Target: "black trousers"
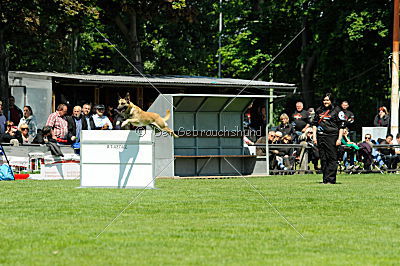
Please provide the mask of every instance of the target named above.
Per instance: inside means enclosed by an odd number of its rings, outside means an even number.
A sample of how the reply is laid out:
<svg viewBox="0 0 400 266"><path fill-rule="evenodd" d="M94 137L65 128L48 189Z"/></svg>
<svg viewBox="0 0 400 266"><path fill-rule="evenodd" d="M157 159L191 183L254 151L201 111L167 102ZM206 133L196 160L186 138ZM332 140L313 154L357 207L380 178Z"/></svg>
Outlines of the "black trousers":
<svg viewBox="0 0 400 266"><path fill-rule="evenodd" d="M323 173L323 183L336 183L336 176L338 164L338 149L336 145L336 142L338 138L338 135L317 135L317 139L320 156L322 173Z"/></svg>

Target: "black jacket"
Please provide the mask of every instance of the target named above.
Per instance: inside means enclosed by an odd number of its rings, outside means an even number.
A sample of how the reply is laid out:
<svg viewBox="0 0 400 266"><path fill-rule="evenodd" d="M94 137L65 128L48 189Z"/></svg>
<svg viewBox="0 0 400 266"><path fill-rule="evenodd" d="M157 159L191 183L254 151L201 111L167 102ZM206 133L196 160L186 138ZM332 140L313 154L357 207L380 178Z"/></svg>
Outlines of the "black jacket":
<svg viewBox="0 0 400 266"><path fill-rule="evenodd" d="M76 136L76 124L75 120L73 116L67 116L66 119L68 123L68 128L67 139L70 143L72 142L71 139L72 136ZM87 130L88 128L87 122L85 118L81 115L82 126L82 130ZM93 122L93 119L92 120Z"/></svg>
<svg viewBox="0 0 400 266"><path fill-rule="evenodd" d="M339 129L345 128L346 124L346 121L339 118L339 115L340 109L331 105L327 108L324 106L319 107L316 111L314 119L312 124L317 127L317 134L322 135L336 135L339 133Z"/></svg>
<svg viewBox="0 0 400 266"><path fill-rule="evenodd" d="M386 115L382 118L381 119L379 115L376 115L374 121L374 126L377 127L389 127L390 125L390 116L388 115Z"/></svg>
<svg viewBox="0 0 400 266"><path fill-rule="evenodd" d="M341 109L341 113L339 113L339 116L341 120L345 120L346 127L350 128L354 123L354 115L351 111L347 110L345 110Z"/></svg>
<svg viewBox="0 0 400 266"><path fill-rule="evenodd" d="M96 128L92 115L89 115L88 118L89 116L89 122L90 130L94 130ZM86 118L87 116L83 115L82 114L82 119L84 119L87 126L86 129L89 129L89 127L88 127Z"/></svg>
<svg viewBox="0 0 400 266"><path fill-rule="evenodd" d="M283 136L288 135L292 136L295 132L292 124L289 124L289 123L285 125L282 123L277 127L277 131L279 131L283 133Z"/></svg>

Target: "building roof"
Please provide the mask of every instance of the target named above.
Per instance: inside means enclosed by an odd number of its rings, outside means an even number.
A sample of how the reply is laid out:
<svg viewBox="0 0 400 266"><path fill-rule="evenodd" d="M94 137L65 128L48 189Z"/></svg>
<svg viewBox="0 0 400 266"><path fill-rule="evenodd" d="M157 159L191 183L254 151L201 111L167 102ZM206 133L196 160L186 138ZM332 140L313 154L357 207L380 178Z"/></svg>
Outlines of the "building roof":
<svg viewBox="0 0 400 266"><path fill-rule="evenodd" d="M20 77L24 77L48 79L69 79L81 83L94 83L117 84L135 84L148 86L152 84L155 86L177 86L181 85L203 87L239 87L243 88L247 87L252 88L275 88L290 89L292 90L296 88L294 84L263 81L225 78L204 77L198 76L180 76L176 75L162 76L151 76L153 75L140 76L104 75L78 74L43 72L9 71L9 78Z"/></svg>

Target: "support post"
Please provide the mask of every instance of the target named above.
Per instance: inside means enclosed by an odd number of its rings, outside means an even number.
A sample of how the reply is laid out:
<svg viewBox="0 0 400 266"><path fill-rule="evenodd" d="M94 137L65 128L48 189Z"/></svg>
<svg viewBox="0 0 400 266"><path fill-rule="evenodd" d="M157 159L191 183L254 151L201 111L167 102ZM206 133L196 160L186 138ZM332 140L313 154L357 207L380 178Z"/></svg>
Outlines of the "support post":
<svg viewBox="0 0 400 266"><path fill-rule="evenodd" d="M390 131L395 137L398 132L399 114L399 0L394 0L394 15L393 22L394 20L393 29L393 41L392 76L391 102L391 129Z"/></svg>

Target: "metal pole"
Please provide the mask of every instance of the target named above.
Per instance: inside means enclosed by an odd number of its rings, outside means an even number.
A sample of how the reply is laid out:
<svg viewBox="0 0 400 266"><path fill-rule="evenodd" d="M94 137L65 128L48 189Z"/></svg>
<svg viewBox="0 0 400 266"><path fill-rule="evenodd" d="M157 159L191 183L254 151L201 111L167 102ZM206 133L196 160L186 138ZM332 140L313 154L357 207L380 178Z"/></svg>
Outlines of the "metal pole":
<svg viewBox="0 0 400 266"><path fill-rule="evenodd" d="M7 162L9 168L13 176L13 177L15 181L15 176L13 172L12 168L8 159L6 153L2 144L0 142L0 149L2 152Z"/></svg>
<svg viewBox="0 0 400 266"><path fill-rule="evenodd" d="M393 39L393 43L392 74L392 80L391 101L391 132L395 137L398 132L399 114L399 0L394 0L394 10Z"/></svg>
<svg viewBox="0 0 400 266"><path fill-rule="evenodd" d="M219 22L219 31L218 46L219 50L218 51L218 78L221 78L221 61L222 63L221 52L220 52L222 45L222 33L223 23L222 6L222 0L219 1L220 5Z"/></svg>

